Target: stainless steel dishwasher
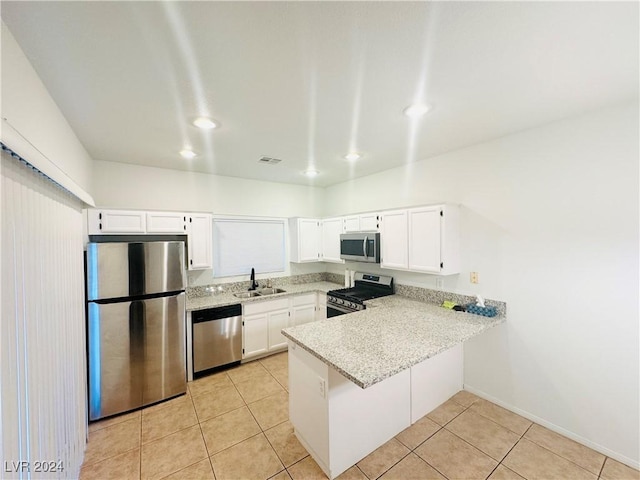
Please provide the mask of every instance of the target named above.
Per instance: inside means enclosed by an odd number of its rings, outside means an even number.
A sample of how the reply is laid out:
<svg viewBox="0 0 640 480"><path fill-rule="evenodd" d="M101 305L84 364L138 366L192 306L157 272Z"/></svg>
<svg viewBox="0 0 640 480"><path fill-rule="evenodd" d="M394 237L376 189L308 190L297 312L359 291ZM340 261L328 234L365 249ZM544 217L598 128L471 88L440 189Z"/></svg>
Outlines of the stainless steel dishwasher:
<svg viewBox="0 0 640 480"><path fill-rule="evenodd" d="M218 367L240 362L242 357L242 309L240 304L230 305L201 310L192 312L192 318L193 364L194 376Z"/></svg>

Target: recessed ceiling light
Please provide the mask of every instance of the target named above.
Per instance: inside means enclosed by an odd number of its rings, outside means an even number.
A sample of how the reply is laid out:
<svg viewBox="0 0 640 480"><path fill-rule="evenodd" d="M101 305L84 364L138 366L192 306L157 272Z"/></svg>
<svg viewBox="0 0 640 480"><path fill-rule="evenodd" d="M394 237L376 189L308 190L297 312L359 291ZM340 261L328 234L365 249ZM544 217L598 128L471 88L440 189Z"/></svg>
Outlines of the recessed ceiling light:
<svg viewBox="0 0 640 480"><path fill-rule="evenodd" d="M303 174L309 177L314 177L318 175L319 173L318 171L312 168L310 168L303 172Z"/></svg>
<svg viewBox="0 0 640 480"><path fill-rule="evenodd" d="M402 112L407 116L411 118L418 118L422 116L428 112L431 108L431 106L426 104L414 104L407 107Z"/></svg>
<svg viewBox="0 0 640 480"><path fill-rule="evenodd" d="M344 158L350 161L354 161L359 159L361 156L359 153L355 152L350 152L344 156Z"/></svg>
<svg viewBox="0 0 640 480"><path fill-rule="evenodd" d="M214 129L218 127L220 125L213 120L207 117L198 117L193 121L193 125L201 129L206 130Z"/></svg>
<svg viewBox="0 0 640 480"><path fill-rule="evenodd" d="M179 152L182 157L186 159L192 159L196 157L197 155L196 153L189 149L184 149Z"/></svg>

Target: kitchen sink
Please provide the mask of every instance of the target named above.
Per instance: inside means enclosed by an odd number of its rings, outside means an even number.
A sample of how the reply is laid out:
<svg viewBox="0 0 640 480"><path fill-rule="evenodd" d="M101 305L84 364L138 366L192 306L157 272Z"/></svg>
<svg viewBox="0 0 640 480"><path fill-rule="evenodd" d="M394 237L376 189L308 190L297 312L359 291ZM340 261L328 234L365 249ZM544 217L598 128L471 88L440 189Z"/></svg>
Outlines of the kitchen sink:
<svg viewBox="0 0 640 480"><path fill-rule="evenodd" d="M282 289L278 288L261 288L263 289L258 289L257 291L261 296L270 295L281 293L285 293L286 291Z"/></svg>
<svg viewBox="0 0 640 480"><path fill-rule="evenodd" d="M232 294L238 298L248 298L257 297L261 295L256 291L249 291L245 292L240 292Z"/></svg>

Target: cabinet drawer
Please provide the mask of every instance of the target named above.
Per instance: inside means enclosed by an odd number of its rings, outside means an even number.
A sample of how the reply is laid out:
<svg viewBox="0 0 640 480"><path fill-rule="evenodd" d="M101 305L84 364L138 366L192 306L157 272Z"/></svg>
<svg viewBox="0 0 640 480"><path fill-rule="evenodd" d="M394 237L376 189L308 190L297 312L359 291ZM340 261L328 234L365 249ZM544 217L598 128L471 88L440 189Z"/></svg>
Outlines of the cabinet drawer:
<svg viewBox="0 0 640 480"><path fill-rule="evenodd" d="M244 315L249 315L273 311L275 310L288 309L290 300L289 298L280 298L282 299L263 301L255 301L243 305L243 311Z"/></svg>
<svg viewBox="0 0 640 480"><path fill-rule="evenodd" d="M301 295L300 295L293 297L293 306L307 305L311 304L315 304L317 299L317 294L315 293L309 293Z"/></svg>

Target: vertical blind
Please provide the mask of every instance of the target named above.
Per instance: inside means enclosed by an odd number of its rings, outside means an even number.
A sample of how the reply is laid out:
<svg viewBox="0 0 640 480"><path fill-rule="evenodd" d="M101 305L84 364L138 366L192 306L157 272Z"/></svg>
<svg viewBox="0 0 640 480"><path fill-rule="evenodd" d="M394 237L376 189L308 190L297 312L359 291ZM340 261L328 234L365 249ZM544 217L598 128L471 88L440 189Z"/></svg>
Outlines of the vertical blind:
<svg viewBox="0 0 640 480"><path fill-rule="evenodd" d="M86 435L86 397L83 248L81 201L3 148L0 171L1 217L1 303L2 313L0 335L0 442L2 449L2 478L77 478L83 457Z"/></svg>

